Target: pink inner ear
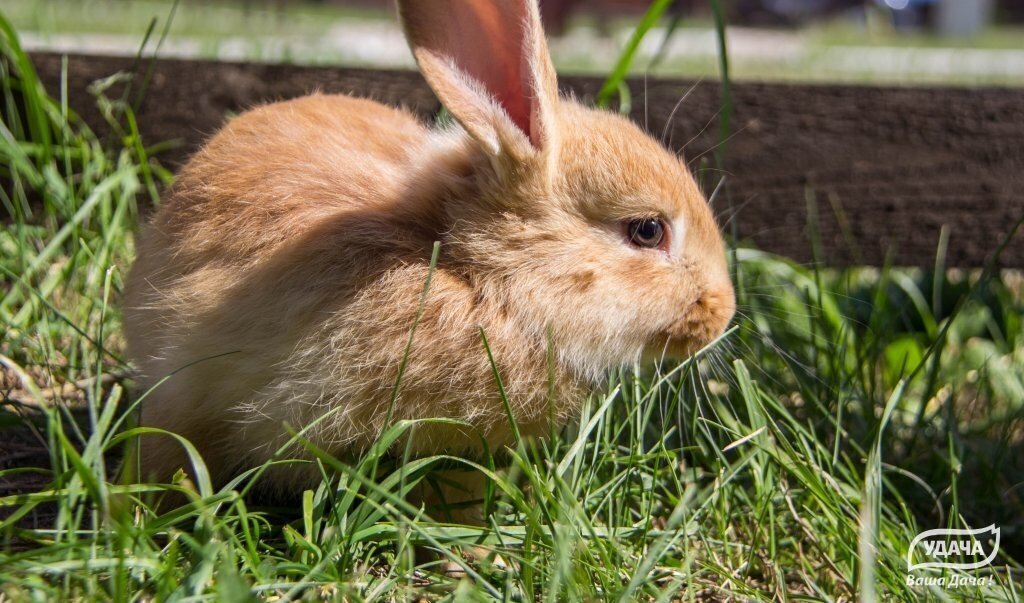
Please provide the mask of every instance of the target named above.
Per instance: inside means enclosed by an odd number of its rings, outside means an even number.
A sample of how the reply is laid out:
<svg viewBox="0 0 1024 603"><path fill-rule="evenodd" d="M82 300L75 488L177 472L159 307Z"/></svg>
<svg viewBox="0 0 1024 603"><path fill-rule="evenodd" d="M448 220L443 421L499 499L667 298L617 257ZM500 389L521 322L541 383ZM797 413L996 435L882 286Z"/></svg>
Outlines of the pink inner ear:
<svg viewBox="0 0 1024 603"><path fill-rule="evenodd" d="M419 33L425 34L424 45L438 53L452 58L460 70L481 83L497 100L511 119L531 141L537 142L531 127L534 92L530 84L529 49L531 45L526 39L528 14L521 0L458 0L442 3L433 3L422 0L413 0L413 5L422 2L425 6L419 10L438 10L443 12L418 24ZM430 29L432 25L441 31L424 31L419 27Z"/></svg>

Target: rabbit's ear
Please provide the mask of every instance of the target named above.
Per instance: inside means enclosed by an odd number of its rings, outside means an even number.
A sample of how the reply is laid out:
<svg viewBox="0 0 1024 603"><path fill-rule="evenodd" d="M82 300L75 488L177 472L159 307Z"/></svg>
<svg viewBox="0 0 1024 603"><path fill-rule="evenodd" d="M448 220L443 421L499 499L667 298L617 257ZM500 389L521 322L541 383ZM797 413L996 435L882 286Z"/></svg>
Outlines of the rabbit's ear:
<svg viewBox="0 0 1024 603"><path fill-rule="evenodd" d="M535 0L398 0L399 11L411 48L428 83L454 117L494 156L508 151L515 155L532 154L552 147L554 134L553 111L558 99L556 75L549 56Z"/></svg>

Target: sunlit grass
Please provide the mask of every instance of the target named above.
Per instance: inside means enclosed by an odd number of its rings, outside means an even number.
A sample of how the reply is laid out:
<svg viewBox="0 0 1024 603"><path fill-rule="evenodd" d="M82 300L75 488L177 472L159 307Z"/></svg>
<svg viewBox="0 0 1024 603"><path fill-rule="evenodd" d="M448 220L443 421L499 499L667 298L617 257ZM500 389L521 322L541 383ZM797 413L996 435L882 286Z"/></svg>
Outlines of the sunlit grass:
<svg viewBox="0 0 1024 603"><path fill-rule="evenodd" d="M174 15L162 53L169 56L328 65L339 64L373 67L412 67L411 57L404 52L392 12L382 5L361 7L338 3L290 0L250 0L228 1L186 0L7 0L3 7L8 18L38 46L72 52L133 54L150 22ZM846 13L796 29L737 29L732 50L733 76L736 80L912 84L1024 85L1021 54L1024 50L1024 27L997 23L970 37L942 37L926 31L897 31L881 7L872 7L866 20ZM635 34L642 12L589 10L582 2L564 37L553 41L551 48L560 71L605 74ZM719 72L719 52L715 45L715 20L705 11L676 20L677 27L667 27L664 18L643 43L633 73L641 73L658 54L659 48L669 48L651 74L688 78L715 77ZM981 49L995 54L970 57L941 50Z"/></svg>
<svg viewBox="0 0 1024 603"><path fill-rule="evenodd" d="M286 507L272 507L243 495L260 470L215 490L195 457L195 469L172 484L132 484L116 478L125 444L145 433L131 418L144 393L132 387L119 333L118 301L140 209L169 177L141 148L128 105L116 99L103 101L117 135L101 141L36 82L29 62L4 22L0 154L4 229L0 233L3 406L0 415L0 593L11 600L378 600L447 599L470 600L851 600L865 595L867 584L883 599L1020 600L1024 456L1024 302L1020 274L996 271L956 273L944 270L941 249L928 269L813 269L748 248L734 252L740 311L731 332L696 358L678 365L640 366L611 375L605 388L588 401L578 421L552 440L531 441L484 459L406 458L400 443L419 423L398 422L360 459L337 459L309 446L324 482ZM1003 529L1003 554L993 567L975 571L993 578L991 585L945 590L907 587L906 549L917 532L938 526L979 527L993 522ZM444 524L444 510L412 507L403 495L438 468L488 473L487 526ZM493 553L481 560L462 557L472 545ZM464 578L440 571L444 560L463 567Z"/></svg>

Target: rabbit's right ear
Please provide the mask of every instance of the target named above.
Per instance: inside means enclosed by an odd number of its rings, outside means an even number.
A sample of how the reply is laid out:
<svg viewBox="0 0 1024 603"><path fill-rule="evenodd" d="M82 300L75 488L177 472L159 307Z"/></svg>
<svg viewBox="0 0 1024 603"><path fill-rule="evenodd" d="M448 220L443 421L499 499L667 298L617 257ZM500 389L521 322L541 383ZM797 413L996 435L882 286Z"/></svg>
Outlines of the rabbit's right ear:
<svg viewBox="0 0 1024 603"><path fill-rule="evenodd" d="M399 12L409 43L425 78L444 105L472 136L494 157L506 153L522 160L551 149L555 142L554 109L558 99L556 75L549 56L535 0L398 0Z"/></svg>

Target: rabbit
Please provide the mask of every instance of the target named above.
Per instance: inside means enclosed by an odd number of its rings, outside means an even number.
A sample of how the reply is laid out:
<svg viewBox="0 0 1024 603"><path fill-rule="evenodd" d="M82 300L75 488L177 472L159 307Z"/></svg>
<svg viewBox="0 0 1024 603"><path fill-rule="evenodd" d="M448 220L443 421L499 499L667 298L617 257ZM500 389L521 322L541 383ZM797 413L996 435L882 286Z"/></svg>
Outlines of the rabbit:
<svg viewBox="0 0 1024 603"><path fill-rule="evenodd" d="M301 428L307 441L335 455L358 454L373 443L392 420L443 417L459 421L421 423L405 443L412 455L475 454L514 443L510 412L521 436L543 436L573 418L610 369L663 357L686 358L724 333L736 307L722 237L711 210L684 162L624 117L561 97L535 0L398 0L398 13L422 76L455 120L446 126L429 127L405 110L350 96L320 94L259 106L234 117L185 165L142 235L126 285L124 317L129 353L139 371L142 424L180 434L198 448L216 485L269 460ZM139 446L141 476L165 481L190 465L179 440L147 434ZM314 486L321 474L311 464L267 472L262 478L270 489L285 492Z"/></svg>

